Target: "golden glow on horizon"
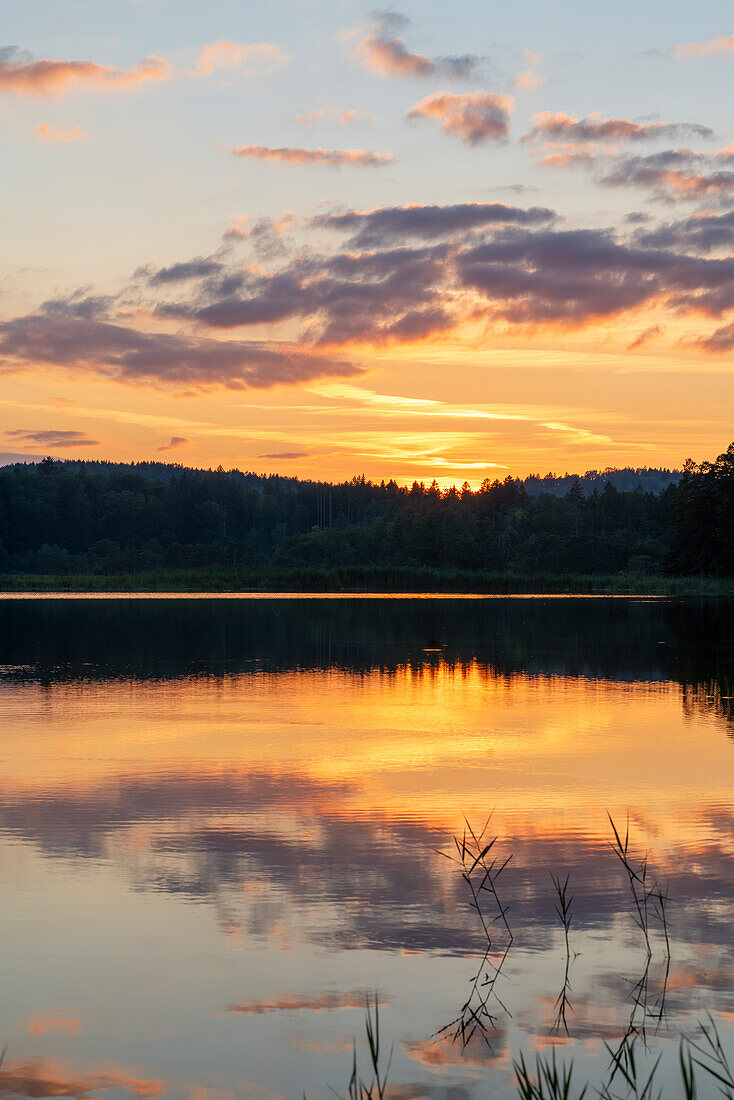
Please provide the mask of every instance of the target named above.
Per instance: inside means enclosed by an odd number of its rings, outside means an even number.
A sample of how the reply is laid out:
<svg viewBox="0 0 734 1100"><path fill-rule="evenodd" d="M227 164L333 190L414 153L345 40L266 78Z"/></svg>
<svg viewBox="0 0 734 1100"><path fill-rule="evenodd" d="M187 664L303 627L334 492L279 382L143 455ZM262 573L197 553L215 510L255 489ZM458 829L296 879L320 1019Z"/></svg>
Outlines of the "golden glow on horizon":
<svg viewBox="0 0 734 1100"><path fill-rule="evenodd" d="M8 376L0 408L14 428L84 428L101 446L65 448L57 457L97 457L123 461L157 459L204 467L217 465L336 481L361 473L377 481L391 477L403 484L436 478L443 488L466 481L476 489L485 477L573 471L629 464L679 466L688 455L700 460L722 451L729 441L730 423L725 400L711 408L706 379L716 377L718 389L731 384L725 375L698 375L696 395L688 394L688 378L657 357L630 375L630 356L593 356L588 352L553 353L554 368L547 366L548 353L504 350L480 357L465 348L461 356L426 361L421 352L391 367L389 389L381 369L368 383L311 384L299 390L277 389L230 394L224 407L220 390L178 397L159 391L152 400L149 391L91 378L84 385L65 383L54 373ZM446 379L450 373L460 382L462 404L445 400ZM173 453L164 449L172 435L186 439ZM6 435L3 450L18 452L18 443ZM519 405L515 399L519 383L530 400ZM686 393L686 418L679 414ZM707 373L721 364L705 362ZM659 372L669 371L661 389ZM27 452L39 453L31 442Z"/></svg>

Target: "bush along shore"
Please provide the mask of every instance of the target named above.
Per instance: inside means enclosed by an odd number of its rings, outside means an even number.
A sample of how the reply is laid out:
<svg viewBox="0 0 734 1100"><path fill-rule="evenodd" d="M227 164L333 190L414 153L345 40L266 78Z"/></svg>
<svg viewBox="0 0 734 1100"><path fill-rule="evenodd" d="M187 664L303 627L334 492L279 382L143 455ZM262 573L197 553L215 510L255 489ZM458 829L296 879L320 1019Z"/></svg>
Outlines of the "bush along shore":
<svg viewBox="0 0 734 1100"><path fill-rule="evenodd" d="M734 596L734 579L690 576L678 577L629 573L613 575L573 574L520 574L407 567L374 568L357 566L338 568L262 568L258 569L208 568L100 574L0 574L0 592L11 593L115 592L172 593L204 592L223 593L293 593L497 595L532 595Z"/></svg>

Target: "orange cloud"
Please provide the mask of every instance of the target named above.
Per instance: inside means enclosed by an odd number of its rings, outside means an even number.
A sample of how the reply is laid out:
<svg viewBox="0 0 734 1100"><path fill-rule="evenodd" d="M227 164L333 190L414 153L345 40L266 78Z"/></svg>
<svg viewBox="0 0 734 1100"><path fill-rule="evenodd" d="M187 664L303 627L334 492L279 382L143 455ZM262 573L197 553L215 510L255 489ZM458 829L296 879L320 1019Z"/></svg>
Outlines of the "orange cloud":
<svg viewBox="0 0 734 1100"><path fill-rule="evenodd" d="M207 76L219 71L240 71L241 75L251 78L274 71L290 61L290 57L272 43L267 42L250 44L236 43L229 40L222 40L205 45L200 51L193 76Z"/></svg>
<svg viewBox="0 0 734 1100"><path fill-rule="evenodd" d="M322 148L310 149L298 147L287 147L275 148L257 145L235 147L232 151L235 156L264 160L270 160L288 164L313 164L338 168L343 166L376 167L394 162L394 156L391 152L377 153L361 149L331 150Z"/></svg>
<svg viewBox="0 0 734 1100"><path fill-rule="evenodd" d="M516 75L513 80L513 86L519 88L529 90L537 89L544 83L543 79L534 73L532 69L528 69Z"/></svg>
<svg viewBox="0 0 734 1100"><path fill-rule="evenodd" d="M565 152L556 152L545 155L539 162L542 166L551 167L592 166L595 162L595 158L590 152L572 150Z"/></svg>
<svg viewBox="0 0 734 1100"><path fill-rule="evenodd" d="M376 120L376 116L368 112L356 109L343 109L335 107L327 107L307 112L294 114L294 120L303 125L309 125L325 121L332 121L341 125L345 125L363 120L372 122Z"/></svg>
<svg viewBox="0 0 734 1100"><path fill-rule="evenodd" d="M431 57L408 50L400 37L394 35L394 31L409 22L402 16L392 11L375 12L377 20L372 31L358 43L352 56L367 70L381 77L396 77L470 79L478 78L480 70L485 59L476 55Z"/></svg>
<svg viewBox="0 0 734 1100"><path fill-rule="evenodd" d="M452 1033L439 1038L417 1041L407 1041L402 1044L407 1057L433 1070L441 1070L446 1067L463 1065L480 1066L499 1062L503 1060L506 1054L506 1037L504 1029L497 1027L492 1034L492 1038L496 1040L496 1046L492 1047L483 1042L468 1047L453 1041Z"/></svg>
<svg viewBox="0 0 734 1100"><path fill-rule="evenodd" d="M286 994L279 998L270 1001L250 1002L242 1004L230 1004L226 1010L231 1013L247 1015L258 1015L278 1011L300 1012L304 1011L319 1012L341 1009L365 1010L365 994L358 992L348 993L325 993L313 996L293 994Z"/></svg>
<svg viewBox="0 0 734 1100"><path fill-rule="evenodd" d="M556 112L543 111L531 116L532 128L521 140L528 141L539 137L573 142L579 144L594 144L607 141L637 141L665 137L695 136L705 138L714 136L710 128L699 124L656 122L642 124L626 118L603 118L600 112L594 112L582 118L562 111Z"/></svg>
<svg viewBox="0 0 734 1100"><path fill-rule="evenodd" d="M528 66L526 70L517 74L513 80L513 86L523 89L530 90L535 89L546 83L545 79L538 76L534 71L535 67L542 63L542 58L540 54L530 49L523 49L523 56Z"/></svg>
<svg viewBox="0 0 734 1100"><path fill-rule="evenodd" d="M678 57L711 55L734 51L734 34L724 36L718 36L706 42L683 44L676 47L674 52Z"/></svg>
<svg viewBox="0 0 734 1100"><path fill-rule="evenodd" d="M35 136L41 140L47 142L75 142L84 140L87 136L87 132L78 125L72 130L53 130L49 124L44 123L37 126L35 130Z"/></svg>
<svg viewBox="0 0 734 1100"><path fill-rule="evenodd" d="M86 86L117 89L132 86L146 81L168 79L171 74L168 64L163 58L153 55L145 58L131 69L123 70L110 66L103 66L88 61L36 60L27 54L14 50L0 54L0 90L17 95L59 95L75 87Z"/></svg>
<svg viewBox="0 0 734 1100"><path fill-rule="evenodd" d="M81 1019L74 1017L66 1016L59 1012L41 1013L29 1019L28 1028L30 1034L38 1036L50 1033L66 1033L74 1036L80 1032L82 1025Z"/></svg>
<svg viewBox="0 0 734 1100"><path fill-rule="evenodd" d="M157 1080L137 1079L113 1070L107 1070L79 1075L64 1070L50 1061L30 1061L26 1062L4 1062L0 1068L0 1094L28 1097L38 1100L55 1097L81 1098L99 1090L114 1089L127 1089L143 1100L157 1100L165 1092L165 1083Z"/></svg>
<svg viewBox="0 0 734 1100"><path fill-rule="evenodd" d="M713 195L725 194L734 191L734 172L728 171L705 174L673 167L658 166L651 162L653 158L632 158L622 163L600 181L611 186L638 184L658 187L669 192L672 196L685 199L703 199Z"/></svg>
<svg viewBox="0 0 734 1100"><path fill-rule="evenodd" d="M474 93L455 94L446 92L434 93L415 104L407 114L407 118L435 118L441 120L441 127L444 132L459 137L463 142L473 145L489 140L496 140L506 137L509 131L509 118L514 105L514 97L477 89Z"/></svg>
<svg viewBox="0 0 734 1100"><path fill-rule="evenodd" d="M361 41L355 50L355 54L364 68L382 77L405 76L415 76L422 77L436 75L437 65L432 59L421 54L409 52L399 38L384 38L376 34L369 34Z"/></svg>

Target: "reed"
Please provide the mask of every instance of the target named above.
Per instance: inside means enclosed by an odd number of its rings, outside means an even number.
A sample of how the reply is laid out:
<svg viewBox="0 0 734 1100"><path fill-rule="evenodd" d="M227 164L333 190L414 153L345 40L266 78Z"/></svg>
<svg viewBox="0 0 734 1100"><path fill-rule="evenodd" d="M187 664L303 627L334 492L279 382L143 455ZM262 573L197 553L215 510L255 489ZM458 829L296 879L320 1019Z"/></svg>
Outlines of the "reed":
<svg viewBox="0 0 734 1100"><path fill-rule="evenodd" d="M669 895L651 872L647 855L634 856L630 841L629 821L623 835L609 814L613 837L610 844L625 872L632 901L632 915L643 936L646 952L644 972L632 988L633 1009L630 1021L618 1046L604 1043L609 1059L605 1080L593 1090L600 1100L662 1100L663 1094L660 1071L662 1051L650 1062L645 1024L650 1015L660 1023L665 1015L664 1002L670 963L670 941L666 911ZM478 1034L487 1041L498 1020L488 1007L491 997L507 1012L497 993L496 984L515 938L508 917L509 907L502 901L497 883L512 858L498 855L498 836L488 836L491 814L481 830L475 830L466 819L463 833L453 837L453 851L438 853L458 866L469 893L469 905L476 912L486 945L477 971L471 979L470 992L456 1019L435 1033L436 1040L447 1036L465 1046ZM727 1100L734 1100L734 1076L715 1021L709 1013L695 1035L680 1038L678 1056L678 1088L672 1093L666 1085L665 1099L680 1096L682 1100L704 1100L712 1095L712 1087ZM522 1051L512 1062L519 1100L582 1100L592 1088L590 1082L578 1083L574 1060L561 1064L554 1048L550 1054L538 1053L531 1064ZM370 1068L368 1082L359 1075L356 1041L345 1100L392 1100L387 1081L392 1051L385 1064L381 1048L377 994L372 1002L367 999L365 1027ZM570 934L574 917L574 897L570 890L570 879L551 872L556 914L563 928L566 958L563 989L557 1001L557 1023L569 1033L567 1022L570 965L573 957ZM664 939L666 964L657 1011L649 1008L649 980L656 923ZM404 1093L395 1085L395 1100Z"/></svg>
<svg viewBox="0 0 734 1100"><path fill-rule="evenodd" d="M705 1022L700 1024L696 1038L682 1037L679 1044L679 1086L675 1093L665 1091L665 1099L698 1100L712 1096L711 1085L727 1100L734 1100L734 1074L728 1060L715 1022L709 1013ZM663 1094L660 1078L661 1052L651 1065L640 1057L641 1039L636 1036L627 1036L616 1051L606 1044L612 1060L608 1077L594 1091L600 1100L662 1100ZM592 1089L590 1082L575 1086L575 1062L560 1063L554 1048L549 1054L538 1053L532 1065L522 1051L513 1061L516 1091L520 1100L582 1100ZM331 1090L341 1100L392 1100L387 1081L390 1062L382 1066L379 1035L378 1002L376 994L373 1004L367 1003L365 1026L372 1077L367 1085L358 1074L356 1043L354 1049L351 1073L345 1097ZM702 1069L706 1085L703 1092L699 1088L699 1073ZM394 1087L395 1098L404 1094L399 1085Z"/></svg>
<svg viewBox="0 0 734 1100"><path fill-rule="evenodd" d="M630 851L629 822L628 817L623 840L611 814L607 813L615 839L609 845L622 865L626 874L633 903L633 919L642 931L648 956L652 955L651 936L651 921L653 917L657 918L664 934L667 952L671 953L666 910L668 899L667 891L650 874L647 855L635 860Z"/></svg>
<svg viewBox="0 0 734 1100"><path fill-rule="evenodd" d="M698 1040L687 1040L687 1072L683 1075L695 1085L695 1066L699 1067L715 1081L726 1100L734 1100L734 1073L724 1050L716 1024L709 1012L705 1023L700 1024L700 1036ZM681 1056L681 1070L683 1073L683 1050Z"/></svg>
<svg viewBox="0 0 734 1100"><path fill-rule="evenodd" d="M375 993L372 1003L366 996L365 1027L370 1068L368 1072L369 1084L359 1073L356 1037L353 1043L352 1066L345 1096L347 1100L386 1100L387 1081L393 1052L392 1046L384 1065L381 1048L378 993ZM340 1100L344 1100L341 1094L330 1086L330 1091ZM304 1092L302 1100L307 1100Z"/></svg>
<svg viewBox="0 0 734 1100"><path fill-rule="evenodd" d="M517 1091L522 1100L571 1100L572 1092L573 1064L558 1066L554 1049L550 1057L536 1056L535 1075L530 1072L523 1053L513 1064L516 1077ZM588 1085L584 1085L575 1100L582 1100L588 1089Z"/></svg>

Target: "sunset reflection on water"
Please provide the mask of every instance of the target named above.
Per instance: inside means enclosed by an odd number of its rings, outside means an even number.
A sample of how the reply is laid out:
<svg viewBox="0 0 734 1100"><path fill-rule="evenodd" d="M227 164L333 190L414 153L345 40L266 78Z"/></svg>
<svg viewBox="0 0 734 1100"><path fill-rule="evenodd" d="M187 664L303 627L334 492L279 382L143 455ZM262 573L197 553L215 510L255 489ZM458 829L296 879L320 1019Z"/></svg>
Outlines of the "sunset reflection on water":
<svg viewBox="0 0 734 1100"><path fill-rule="evenodd" d="M662 934L656 931L646 985L651 1043L689 1028L708 1009L726 1024L734 1012L731 889L733 862L730 604L660 601L156 600L5 601L1 606L0 849L5 887L0 927L6 962L0 1033L10 1042L0 1087L25 1096L79 1095L106 1090L152 1095L206 1091L259 1097L317 1095L347 1082L352 1036L361 1034L365 992L379 992L384 1030L396 1047L392 1075L406 1096L483 1094L488 1074L511 1094L511 1054L558 1044L580 1047L601 1070L604 1042L622 1035L647 958L630 915L628 888L610 847L608 812L622 825L629 813L631 844L669 888L672 949L667 977ZM515 938L502 971L491 1045L432 1039L460 1008L484 942L459 872L440 856L464 822L483 824L490 812L501 858L512 857L500 886ZM569 876L575 899L568 1030L553 1028L566 957L549 872ZM664 1015L652 1020L664 993Z"/></svg>

